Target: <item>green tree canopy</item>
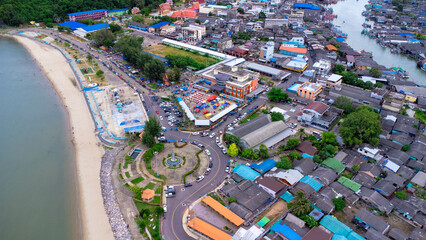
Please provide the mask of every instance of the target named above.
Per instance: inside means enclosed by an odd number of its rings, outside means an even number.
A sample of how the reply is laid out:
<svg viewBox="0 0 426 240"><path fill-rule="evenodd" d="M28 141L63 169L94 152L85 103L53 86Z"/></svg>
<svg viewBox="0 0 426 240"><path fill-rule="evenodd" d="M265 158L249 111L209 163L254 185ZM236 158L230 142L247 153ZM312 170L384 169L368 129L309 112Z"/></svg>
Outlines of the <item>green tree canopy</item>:
<svg viewBox="0 0 426 240"><path fill-rule="evenodd" d="M336 198L332 199L333 204L335 205L335 209L338 211L339 211L343 210L346 206L345 201L340 197L338 198Z"/></svg>
<svg viewBox="0 0 426 240"><path fill-rule="evenodd" d="M243 14L244 14L244 9L242 8L238 8L237 11L238 13Z"/></svg>
<svg viewBox="0 0 426 240"><path fill-rule="evenodd" d="M228 197L228 199L227 199L229 203L229 204L233 202L236 202L236 198L234 197Z"/></svg>
<svg viewBox="0 0 426 240"><path fill-rule="evenodd" d="M268 100L275 102L286 101L288 97L289 96L285 93L283 91L281 88L275 88L273 87L267 94Z"/></svg>
<svg viewBox="0 0 426 240"><path fill-rule="evenodd" d="M93 33L92 35L97 46L101 46L102 45L106 47L109 47L113 45L113 41L115 41L115 36L112 32L112 31L106 28L104 28Z"/></svg>
<svg viewBox="0 0 426 240"><path fill-rule="evenodd" d="M327 132L322 132L322 138L321 142L326 144L330 144L335 145L337 144L336 138L336 134L335 133L326 131Z"/></svg>
<svg viewBox="0 0 426 240"><path fill-rule="evenodd" d="M299 218L306 222L307 226L311 228L318 226L319 226L318 220L317 222L314 217L307 215L303 215Z"/></svg>
<svg viewBox="0 0 426 240"><path fill-rule="evenodd" d="M253 155L253 149L249 148L246 148L241 154L242 157L247 158L251 158Z"/></svg>
<svg viewBox="0 0 426 240"><path fill-rule="evenodd" d="M121 26L117 24L111 23L110 25L109 23L110 29L113 33L114 33L118 32L122 30L122 27Z"/></svg>
<svg viewBox="0 0 426 240"><path fill-rule="evenodd" d="M154 137L148 132L144 132L142 136L142 144L143 144L148 147L150 148L154 146L156 142Z"/></svg>
<svg viewBox="0 0 426 240"><path fill-rule="evenodd" d="M155 213L158 215L160 215L164 213L164 209L162 207L158 206L155 208Z"/></svg>
<svg viewBox="0 0 426 240"><path fill-rule="evenodd" d="M144 71L147 77L156 80L162 80L165 72L165 66L162 61L161 61L158 59L154 59L149 62L145 64Z"/></svg>
<svg viewBox="0 0 426 240"><path fill-rule="evenodd" d="M234 143L232 143L229 147L227 151L228 155L232 157L234 157L238 156L239 152L239 150L236 144Z"/></svg>
<svg viewBox="0 0 426 240"><path fill-rule="evenodd" d="M356 109L356 111L348 115L348 116L341 125L339 131L340 135L343 139L344 143L349 146L358 145L362 143L368 143L374 146L378 145L379 141L378 137L381 133L381 129L380 116L378 113L374 112L372 108L368 106L361 106Z"/></svg>
<svg viewBox="0 0 426 240"><path fill-rule="evenodd" d="M281 157L279 162L277 162L276 166L277 168L286 169L291 169L292 167L292 163L290 159L286 156L283 156Z"/></svg>
<svg viewBox="0 0 426 240"><path fill-rule="evenodd" d="M274 121L282 121L280 120L284 121L284 117L282 113L278 112L272 112L270 113L271 117L271 120Z"/></svg>
<svg viewBox="0 0 426 240"><path fill-rule="evenodd" d="M141 23L143 24L145 21L145 19L143 15L133 15L132 17L132 21L136 22Z"/></svg>
<svg viewBox="0 0 426 240"><path fill-rule="evenodd" d="M292 160L296 159L300 160L302 158L300 154L298 152L292 151L294 152L290 152L288 155L288 157Z"/></svg>
<svg viewBox="0 0 426 240"><path fill-rule="evenodd" d="M293 200L291 201L294 201L293 208L293 212L296 216L300 217L300 216L308 214L311 210L311 208L309 200L304 197L303 196L303 192L300 193L302 194L296 194L296 198Z"/></svg>
<svg viewBox="0 0 426 240"><path fill-rule="evenodd" d="M397 192L396 193L396 197L400 199L407 199L407 194L403 191L402 190Z"/></svg>
<svg viewBox="0 0 426 240"><path fill-rule="evenodd" d="M268 149L265 144L260 144L259 149L259 156L261 159L265 159L269 157Z"/></svg>
<svg viewBox="0 0 426 240"><path fill-rule="evenodd" d="M338 74L340 74L346 70L344 66L340 64L336 64L338 65L335 65L333 69L333 73Z"/></svg>
<svg viewBox="0 0 426 240"><path fill-rule="evenodd" d="M377 78L379 78L381 75L380 70L376 67L372 68L371 71L372 77Z"/></svg>
<svg viewBox="0 0 426 240"><path fill-rule="evenodd" d="M292 138L288 139L288 140L286 144L287 149L291 150L298 146L300 143L299 139L295 138Z"/></svg>
<svg viewBox="0 0 426 240"><path fill-rule="evenodd" d="M151 116L147 119L149 120L145 122L145 132L148 132L151 136L155 137L159 137L161 132L161 128L162 128L161 124L157 118L152 116Z"/></svg>
<svg viewBox="0 0 426 240"><path fill-rule="evenodd" d="M335 106L341 109L343 109L346 114L352 113L354 110L353 103L352 105L352 100L349 98L344 96L340 96L338 97L337 97L335 102L334 103Z"/></svg>

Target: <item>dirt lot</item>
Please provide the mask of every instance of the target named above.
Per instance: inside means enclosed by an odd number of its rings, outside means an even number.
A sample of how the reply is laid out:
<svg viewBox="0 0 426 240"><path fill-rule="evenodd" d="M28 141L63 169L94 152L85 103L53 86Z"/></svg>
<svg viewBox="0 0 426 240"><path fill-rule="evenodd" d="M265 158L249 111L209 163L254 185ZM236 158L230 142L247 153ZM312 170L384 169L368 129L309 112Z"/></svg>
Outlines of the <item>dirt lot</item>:
<svg viewBox="0 0 426 240"><path fill-rule="evenodd" d="M188 56L195 60L195 61L203 63L209 63L206 65L211 65L219 61L219 60L190 52L182 50L172 47L164 45L154 45L143 50L145 51L162 57L166 57L167 55L180 56Z"/></svg>
<svg viewBox="0 0 426 240"><path fill-rule="evenodd" d="M276 220L282 216L288 211L287 207L287 203L284 200L280 199L268 209L270 211L266 211L261 214L257 217L253 223L255 223L262 219L264 217L266 217L270 219L270 220L271 221L262 228L267 228L271 226L272 224L276 222Z"/></svg>

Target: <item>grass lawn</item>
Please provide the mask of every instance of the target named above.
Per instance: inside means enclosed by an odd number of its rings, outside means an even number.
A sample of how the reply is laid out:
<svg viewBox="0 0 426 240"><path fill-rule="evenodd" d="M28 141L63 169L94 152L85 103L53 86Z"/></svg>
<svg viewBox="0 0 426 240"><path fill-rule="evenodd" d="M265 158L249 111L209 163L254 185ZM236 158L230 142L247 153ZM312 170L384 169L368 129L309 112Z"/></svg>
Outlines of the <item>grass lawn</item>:
<svg viewBox="0 0 426 240"><path fill-rule="evenodd" d="M130 176L129 172L125 172L126 177L129 178L130 178Z"/></svg>
<svg viewBox="0 0 426 240"><path fill-rule="evenodd" d="M155 191L156 194L161 194L163 189L162 186L163 185L159 185Z"/></svg>
<svg viewBox="0 0 426 240"><path fill-rule="evenodd" d="M203 55L190 52L176 48L164 45L154 45L145 49L143 50L145 51L162 57L166 57L167 55L171 55L178 56L176 55L183 56L188 56L194 59L195 61L203 63L207 63L208 60L208 65L212 65L217 62L220 61L214 58L203 56Z"/></svg>
<svg viewBox="0 0 426 240"><path fill-rule="evenodd" d="M155 203L160 204L161 202L161 197L159 196L154 196L154 200L153 198L152 203Z"/></svg>
<svg viewBox="0 0 426 240"><path fill-rule="evenodd" d="M134 183L132 184L136 185L144 180L144 178L143 177L139 177L137 178L132 180L131 183Z"/></svg>
<svg viewBox="0 0 426 240"><path fill-rule="evenodd" d="M260 113L258 112L256 112L252 114L248 117L240 122L242 124L243 124L249 121L250 120L252 120L258 117L259 115L260 117Z"/></svg>
<svg viewBox="0 0 426 240"><path fill-rule="evenodd" d="M152 236L153 235L157 235L153 238L155 239L159 239L159 218L155 213L155 208L158 207L147 203L135 201L135 204L139 212L143 209L147 209L149 210L151 214L145 218L144 219L140 218L139 219L144 222L148 229ZM152 218L152 222L151 220Z"/></svg>
<svg viewBox="0 0 426 240"><path fill-rule="evenodd" d="M121 167L121 163L120 162L118 168L120 171Z"/></svg>
<svg viewBox="0 0 426 240"><path fill-rule="evenodd" d="M148 189L146 188L153 189L155 187L155 183L149 182L151 183L147 184L148 185L144 187L144 189Z"/></svg>
<svg viewBox="0 0 426 240"><path fill-rule="evenodd" d="M123 174L119 174L120 179L123 180L124 180L123 176L121 175Z"/></svg>

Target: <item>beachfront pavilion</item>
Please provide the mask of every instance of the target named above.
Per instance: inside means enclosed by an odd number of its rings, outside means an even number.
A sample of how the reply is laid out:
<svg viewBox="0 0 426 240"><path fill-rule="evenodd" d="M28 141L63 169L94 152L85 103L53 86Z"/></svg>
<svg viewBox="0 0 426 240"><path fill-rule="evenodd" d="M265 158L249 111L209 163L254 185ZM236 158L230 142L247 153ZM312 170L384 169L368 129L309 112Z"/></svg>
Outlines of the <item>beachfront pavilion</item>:
<svg viewBox="0 0 426 240"><path fill-rule="evenodd" d="M152 201L155 195L155 192L151 189L148 188L144 190L142 194L142 197L143 201L148 202Z"/></svg>

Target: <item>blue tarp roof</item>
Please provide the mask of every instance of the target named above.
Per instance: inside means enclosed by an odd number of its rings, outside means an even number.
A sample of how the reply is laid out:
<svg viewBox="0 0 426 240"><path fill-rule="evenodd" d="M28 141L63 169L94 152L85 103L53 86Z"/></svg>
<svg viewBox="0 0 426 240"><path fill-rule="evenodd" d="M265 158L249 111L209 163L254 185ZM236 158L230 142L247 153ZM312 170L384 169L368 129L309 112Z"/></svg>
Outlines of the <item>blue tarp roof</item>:
<svg viewBox="0 0 426 240"><path fill-rule="evenodd" d="M74 21L69 21L65 22L57 25L64 27L68 27L72 30L76 30L78 28L82 28L88 26L85 24Z"/></svg>
<svg viewBox="0 0 426 240"><path fill-rule="evenodd" d="M285 201L289 203L291 200L295 198L292 194L287 191L282 195L279 197L281 198Z"/></svg>
<svg viewBox="0 0 426 240"><path fill-rule="evenodd" d="M67 14L70 16L80 15L84 14L93 13L105 11L108 11L105 9L100 9L96 10L86 11L73 13Z"/></svg>
<svg viewBox="0 0 426 240"><path fill-rule="evenodd" d="M409 33L399 33L400 36L415 36L415 34Z"/></svg>
<svg viewBox="0 0 426 240"><path fill-rule="evenodd" d="M240 176L245 179L247 179L251 181L254 181L260 174L249 167L245 165L239 165L232 170L232 171L236 173Z"/></svg>
<svg viewBox="0 0 426 240"><path fill-rule="evenodd" d="M323 185L321 184L317 181L311 177L309 176L305 176L299 181L305 183L309 185L316 191L317 191L322 188Z"/></svg>
<svg viewBox="0 0 426 240"><path fill-rule="evenodd" d="M149 26L155 29L162 27L166 25L171 24L169 22L165 21L158 23L151 26Z"/></svg>
<svg viewBox="0 0 426 240"><path fill-rule="evenodd" d="M259 164L253 163L249 166L262 174L268 171L274 167L275 167L276 163L275 160L271 159L268 159L263 162Z"/></svg>
<svg viewBox="0 0 426 240"><path fill-rule="evenodd" d="M127 11L130 9L126 8L121 9L109 10L108 13L117 12L123 11Z"/></svg>
<svg viewBox="0 0 426 240"><path fill-rule="evenodd" d="M91 25L84 27L81 28L83 29L87 32L91 32L99 30L105 28L109 28L109 24L107 23L98 23L100 24Z"/></svg>
<svg viewBox="0 0 426 240"><path fill-rule="evenodd" d="M343 38L336 38L336 41L340 42L344 42L346 40Z"/></svg>
<svg viewBox="0 0 426 240"><path fill-rule="evenodd" d="M319 7L312 4L300 3L295 3L294 6L294 8L299 8L308 9L315 10L319 10Z"/></svg>
<svg viewBox="0 0 426 240"><path fill-rule="evenodd" d="M330 215L327 215L323 217L323 218L320 222L320 224L335 234L339 235L346 236L351 232L352 232L352 229L341 222L335 218Z"/></svg>
<svg viewBox="0 0 426 240"><path fill-rule="evenodd" d="M299 235L289 227L287 225L283 224L282 225L277 222L272 226L271 230L282 234L287 238L290 240L300 240L301 238L301 236Z"/></svg>

